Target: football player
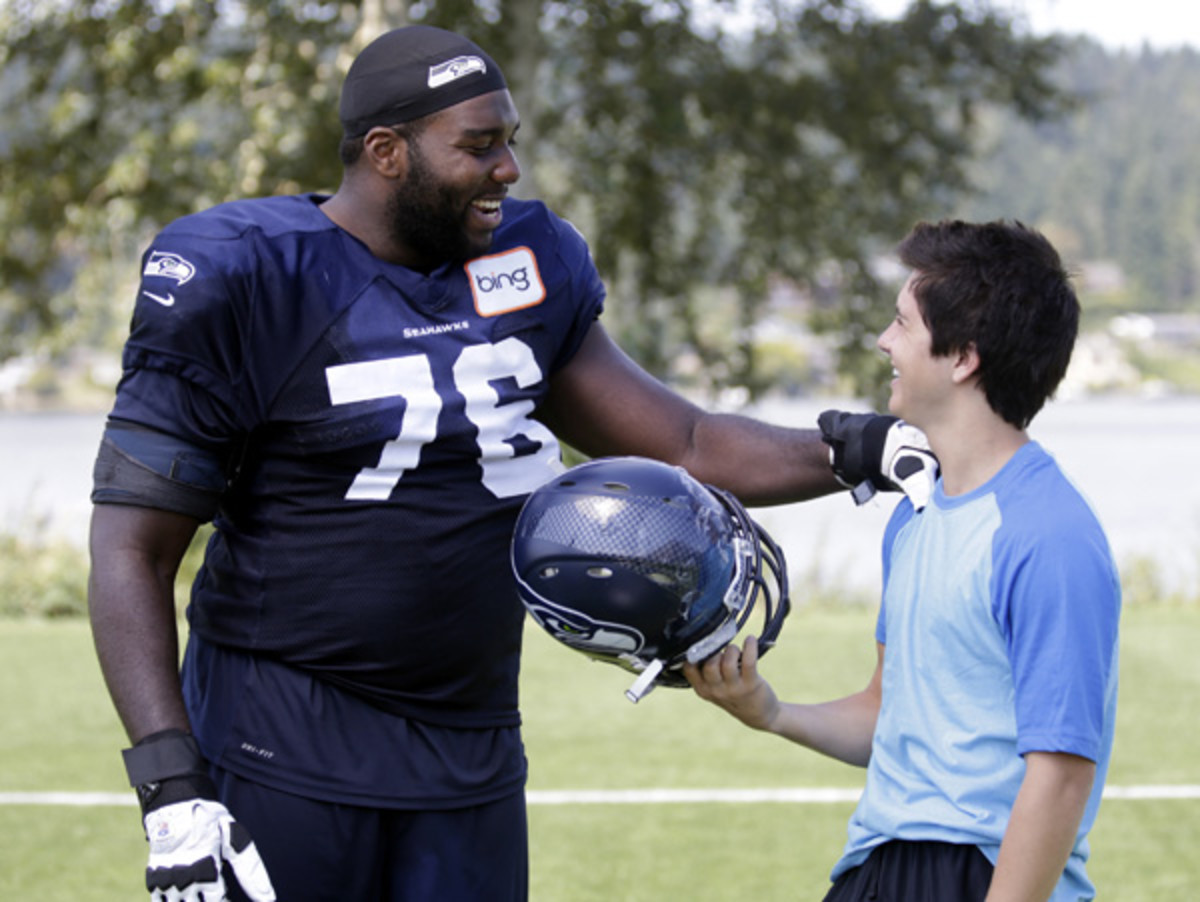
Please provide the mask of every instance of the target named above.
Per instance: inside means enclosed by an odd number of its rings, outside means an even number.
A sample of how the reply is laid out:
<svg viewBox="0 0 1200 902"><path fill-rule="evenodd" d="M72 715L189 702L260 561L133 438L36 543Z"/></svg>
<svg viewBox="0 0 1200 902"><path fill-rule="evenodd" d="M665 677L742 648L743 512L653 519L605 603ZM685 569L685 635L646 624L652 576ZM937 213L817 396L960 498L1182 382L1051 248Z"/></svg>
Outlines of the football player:
<svg viewBox="0 0 1200 902"><path fill-rule="evenodd" d="M1088 833L1096 817L1111 751L1115 719L1120 587L1106 536L1089 506L1048 453L1025 430L1065 374L1078 328L1079 305L1056 251L1040 234L1017 223L920 224L900 245L900 259L913 270L897 301L895 318L877 343L895 367L889 409L925 432L943 471L923 511L902 499L884 532L884 591L876 629L877 666L864 691L823 704L782 704L758 671L754 639L683 670L697 692L754 728L766 730L867 770L865 790L850 823L844 854L834 867L827 902L900 899L910 902L1091 899L1096 895L1085 870Z"/></svg>
<svg viewBox="0 0 1200 902"><path fill-rule="evenodd" d="M703 412L647 375L616 347L598 321L606 294L581 234L540 203L507 196L520 173L514 147L519 118L499 66L480 47L453 33L417 25L388 32L364 49L349 70L341 96L343 181L334 195L307 194L227 203L167 225L146 252L119 386L95 467L90 614L102 673L132 745L124 754L151 846L146 882L154 898L349 899L523 899L527 892L525 760L519 728L517 684L523 613L508 563L509 539L524 497L560 471L560 439L589 455L630 453L670 462L752 504L796 501L835 491L841 482L897 488L894 418L841 419L826 434ZM180 668L172 584L181 559L200 523L215 524L192 592L185 654Z"/></svg>

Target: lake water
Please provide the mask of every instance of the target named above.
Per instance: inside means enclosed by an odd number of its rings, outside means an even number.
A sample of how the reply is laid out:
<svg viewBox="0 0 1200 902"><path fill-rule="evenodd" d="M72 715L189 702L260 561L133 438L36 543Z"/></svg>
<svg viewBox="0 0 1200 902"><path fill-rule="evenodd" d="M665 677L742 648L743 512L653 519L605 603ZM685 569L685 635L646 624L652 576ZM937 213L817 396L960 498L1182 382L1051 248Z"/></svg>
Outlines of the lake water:
<svg viewBox="0 0 1200 902"><path fill-rule="evenodd" d="M1200 398L1106 398L1052 402L1037 418L1029 432L1055 455L1092 503L1109 536L1119 564L1140 556L1154 560L1167 588L1193 588L1200 575ZM92 462L103 425L103 415L66 413L0 413L0 530L38 530L83 544L87 531ZM843 494L801 504L754 510L753 514L785 550L797 601L814 578L827 585L875 592L880 580L878 548L884 524L898 496L887 493L858 508ZM766 419L788 425L812 426L819 411L835 405L828 401L787 401L761 405L755 412Z"/></svg>
<svg viewBox="0 0 1200 902"><path fill-rule="evenodd" d="M1138 557L1153 560L1166 588L1194 590L1200 574L1200 398L1169 397L1150 399L1124 397L1053 401L1036 417L1028 432L1052 454L1091 503L1106 531L1119 566ZM814 573L831 584L878 589L881 577L878 548L884 526L899 496L882 493L859 509L845 496L831 496L802 504L754 511L755 517L784 547L793 577ZM765 419L792 424L812 423L828 403L790 405L801 417L794 420L786 406L772 405L760 409ZM792 593L802 599L803 582L798 580Z"/></svg>

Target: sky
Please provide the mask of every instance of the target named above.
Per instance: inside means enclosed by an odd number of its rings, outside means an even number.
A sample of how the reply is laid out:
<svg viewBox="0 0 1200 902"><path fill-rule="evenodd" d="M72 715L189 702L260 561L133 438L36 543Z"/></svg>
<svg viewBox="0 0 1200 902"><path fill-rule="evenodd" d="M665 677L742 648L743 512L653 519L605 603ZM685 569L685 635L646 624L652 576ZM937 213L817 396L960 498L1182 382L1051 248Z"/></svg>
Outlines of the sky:
<svg viewBox="0 0 1200 902"><path fill-rule="evenodd" d="M1146 42L1156 49L1171 49L1186 45L1200 50L1200 5L1190 0L1061 0L992 0L992 6L1010 10L1027 20L1035 34L1045 34L1051 32L1084 33L1110 49L1138 49ZM869 5L885 16L896 14L908 5L907 0L869 0Z"/></svg>

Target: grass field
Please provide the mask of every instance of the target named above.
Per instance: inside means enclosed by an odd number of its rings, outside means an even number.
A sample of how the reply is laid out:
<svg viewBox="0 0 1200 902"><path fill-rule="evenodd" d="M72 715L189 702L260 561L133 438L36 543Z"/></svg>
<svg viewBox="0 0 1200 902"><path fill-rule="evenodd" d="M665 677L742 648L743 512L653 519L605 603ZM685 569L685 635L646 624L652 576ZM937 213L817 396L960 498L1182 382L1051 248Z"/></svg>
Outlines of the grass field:
<svg viewBox="0 0 1200 902"><path fill-rule="evenodd" d="M532 895L535 902L590 902L594 900L818 900L842 843L852 802L669 803L651 804L532 804L530 810ZM684 690L658 690L635 706L623 698L629 675L606 665L592 664L532 628L527 637L523 697L533 799L550 790L860 787L863 773L746 729ZM124 739L104 692L85 623L0 619L0 654L5 674L0 693L0 793L127 793L119 753ZM1122 704L1109 786L1200 784L1200 607L1130 606L1122 620ZM0 804L0 899L85 902L139 899L145 847L135 809L127 805L63 806ZM1093 836L1091 873L1103 899L1137 902L1192 902L1200 882L1200 799L1113 799L1106 800ZM861 688L873 667L872 612L858 609L800 609L792 615L780 644L762 666L785 698L817 700Z"/></svg>

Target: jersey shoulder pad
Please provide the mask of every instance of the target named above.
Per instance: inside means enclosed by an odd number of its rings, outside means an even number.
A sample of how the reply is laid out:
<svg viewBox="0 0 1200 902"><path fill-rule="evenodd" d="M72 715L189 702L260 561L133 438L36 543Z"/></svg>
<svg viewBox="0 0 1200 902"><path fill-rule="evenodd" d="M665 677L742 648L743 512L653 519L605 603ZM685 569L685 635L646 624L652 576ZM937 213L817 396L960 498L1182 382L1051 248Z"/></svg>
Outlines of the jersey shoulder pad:
<svg viewBox="0 0 1200 902"><path fill-rule="evenodd" d="M218 239L238 239L254 229L270 237L293 233L336 230L336 226L320 212L318 204L325 198L321 195L309 194L229 201L180 218L167 225L160 233L160 238L184 237Z"/></svg>

